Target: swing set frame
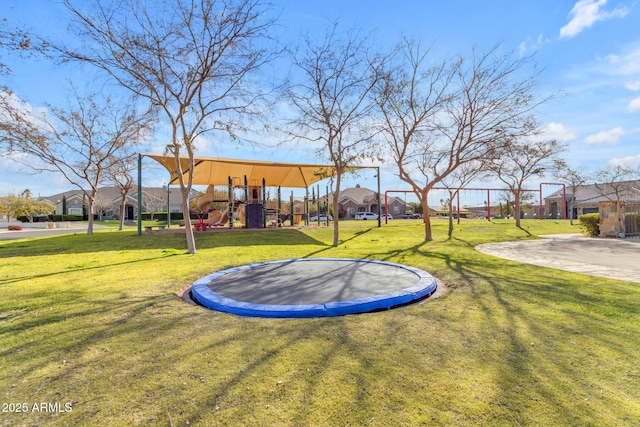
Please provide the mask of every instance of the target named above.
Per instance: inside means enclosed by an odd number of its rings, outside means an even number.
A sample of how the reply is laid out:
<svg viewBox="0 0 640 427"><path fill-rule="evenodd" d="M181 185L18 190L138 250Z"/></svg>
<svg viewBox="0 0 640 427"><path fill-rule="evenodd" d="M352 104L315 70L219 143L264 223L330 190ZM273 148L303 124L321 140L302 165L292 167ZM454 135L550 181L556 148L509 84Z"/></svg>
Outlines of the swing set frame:
<svg viewBox="0 0 640 427"><path fill-rule="evenodd" d="M434 187L430 190L444 190L456 193L457 201L457 222L460 223L460 191L487 191L487 220L491 222L491 212L490 191L505 191L510 192L511 190L507 188L473 187L461 187L456 189L444 187ZM543 212L543 199L542 195L543 185L563 186L563 219L567 219L566 205L566 185L562 183L540 183L539 189L535 190L527 189L520 190L523 192L537 192L539 195L539 218L540 220L544 219ZM395 189L385 191L384 200L385 224L388 224L388 193L405 193L405 206L406 204L406 193L416 193L412 190L405 190Z"/></svg>

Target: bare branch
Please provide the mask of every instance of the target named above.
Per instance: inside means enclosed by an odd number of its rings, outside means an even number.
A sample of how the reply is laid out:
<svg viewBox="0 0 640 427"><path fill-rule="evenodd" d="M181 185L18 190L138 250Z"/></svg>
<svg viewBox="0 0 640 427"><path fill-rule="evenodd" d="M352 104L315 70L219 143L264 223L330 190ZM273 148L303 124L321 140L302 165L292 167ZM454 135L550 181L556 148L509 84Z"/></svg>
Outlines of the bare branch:
<svg viewBox="0 0 640 427"><path fill-rule="evenodd" d="M274 59L276 52L269 46L269 31L276 19L269 17L268 8L259 0L123 0L117 3L98 0L93 1L92 13L84 11L65 0L65 4L77 20L73 31L85 42L80 46L56 46L63 60L87 62L103 71L139 99L143 99L160 112L171 128L171 139L167 150L175 156L182 196L182 206L186 224L188 249L191 254L197 252L189 218L189 199L193 170L195 144L199 136L211 131L222 131L234 137L237 131L246 129L246 119L264 112L260 106L265 94L251 79L266 63ZM182 164L179 160L184 152L190 160L187 178L183 178Z"/></svg>
<svg viewBox="0 0 640 427"><path fill-rule="evenodd" d="M461 56L438 62L431 61L431 48L424 49L419 41L405 38L397 48L394 60L387 68L383 85L376 91L376 99L387 129L387 142L399 170L399 177L410 185L421 202L424 212L428 212L428 192L465 164L499 158L506 142L522 136L536 134L537 128L533 110L547 99L537 99L532 95L537 73L520 77L531 58L513 59L508 55L501 54L499 44L484 54L473 49L469 59ZM425 240L432 240L429 217L425 215Z"/></svg>
<svg viewBox="0 0 640 427"><path fill-rule="evenodd" d="M9 151L27 154L38 161L26 165L38 171L51 171L61 173L67 181L84 192L88 200L90 212L105 171L113 166L118 160L118 156L128 147L142 142L149 135L151 120L149 113L139 114L134 110L115 106L109 99L98 103L96 94L84 97L74 91L73 105L63 108L48 105L48 113L35 114L29 107L12 94L4 91L0 93L1 114L0 119L0 141ZM93 218L90 214L89 219L88 233L92 234Z"/></svg>
<svg viewBox="0 0 640 427"><path fill-rule="evenodd" d="M287 95L297 113L296 117L288 123L290 135L299 140L315 143L320 157L326 157L335 166L336 174L333 208L336 213L342 174L348 171L348 167L356 165L365 157L373 155L372 139L379 131L370 124L374 105L371 101L371 94L380 76L377 69L378 57L369 57L371 49L370 41L353 28L342 38L337 34L338 23L334 23L319 42L307 36L301 49L292 55L292 61L301 74L298 83L288 88ZM334 223L334 247L339 243L337 214Z"/></svg>

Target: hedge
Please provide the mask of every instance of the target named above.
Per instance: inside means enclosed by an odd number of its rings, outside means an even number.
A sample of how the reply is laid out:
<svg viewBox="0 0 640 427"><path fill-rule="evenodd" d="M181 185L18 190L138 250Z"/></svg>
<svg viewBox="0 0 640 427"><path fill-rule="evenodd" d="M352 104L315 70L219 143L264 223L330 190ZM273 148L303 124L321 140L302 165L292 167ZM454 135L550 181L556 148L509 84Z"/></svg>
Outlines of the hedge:
<svg viewBox="0 0 640 427"><path fill-rule="evenodd" d="M153 214L153 220L160 221L166 221L167 217L167 212L157 212ZM183 216L182 212L171 212L170 216L172 221L179 221L183 220ZM151 213L143 212L142 217L143 220L151 220ZM194 219L198 217L192 216Z"/></svg>
<svg viewBox="0 0 640 427"><path fill-rule="evenodd" d="M579 226L585 234L591 237L596 237L600 235L599 225L600 217L599 213L592 213L590 214L585 214L578 216Z"/></svg>
<svg viewBox="0 0 640 427"><path fill-rule="evenodd" d="M36 216L33 218L33 222L47 222L54 221L52 222L69 221L86 221L87 218L80 214L74 215L69 214L65 215L54 214L52 215ZM24 223L29 222L28 218L25 216L20 216L16 218L19 221ZM98 218L94 215L94 220Z"/></svg>

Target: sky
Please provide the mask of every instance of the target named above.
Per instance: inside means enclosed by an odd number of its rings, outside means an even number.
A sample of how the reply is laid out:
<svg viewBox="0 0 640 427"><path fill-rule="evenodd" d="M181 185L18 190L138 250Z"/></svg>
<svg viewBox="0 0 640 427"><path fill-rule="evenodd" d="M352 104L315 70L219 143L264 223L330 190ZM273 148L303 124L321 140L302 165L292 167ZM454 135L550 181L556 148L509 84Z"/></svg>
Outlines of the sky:
<svg viewBox="0 0 640 427"><path fill-rule="evenodd" d="M275 9L281 11L279 32L286 41L294 41L306 32L320 32L336 19L342 28L357 25L371 32L379 44L386 47L393 46L403 33L433 44L438 52L467 54L474 46L485 50L500 42L503 50L513 52L514 57L533 55L534 62L543 69L537 90L541 96L554 93L559 95L538 109L539 122L547 136L567 144L569 149L563 156L571 167L594 172L610 164L640 165L640 7L635 0L394 0L325 0L321 1L272 0ZM24 101L37 109L47 102L55 104L67 96L69 80L78 81L92 77L76 68L54 66L44 61L3 55L0 59L12 68L12 75L0 79ZM4 7L0 15L6 22L63 38L68 36L65 9L58 0L3 0ZM59 176L34 173L10 159L3 157L0 161L0 194L17 193L28 187L34 194L45 196L69 189L69 185ZM318 159L314 151L297 145L286 150L257 148L211 142L202 147L198 155L290 162L326 163L326 159ZM382 190L409 188L398 177L392 163L381 166ZM376 182L375 172L369 171L347 179L346 186L361 185L375 190ZM146 185L161 185L166 180L161 170L148 165L145 180ZM147 148L156 153L167 143L163 141ZM537 188L537 182L531 182L530 187Z"/></svg>

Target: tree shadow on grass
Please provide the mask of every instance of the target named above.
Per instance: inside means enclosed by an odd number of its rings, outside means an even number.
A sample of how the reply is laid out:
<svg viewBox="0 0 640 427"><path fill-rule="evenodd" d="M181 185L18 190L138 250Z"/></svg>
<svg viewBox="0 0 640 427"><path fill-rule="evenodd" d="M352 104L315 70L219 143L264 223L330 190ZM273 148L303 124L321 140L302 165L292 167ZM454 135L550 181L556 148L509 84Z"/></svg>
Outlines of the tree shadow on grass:
<svg viewBox="0 0 640 427"><path fill-rule="evenodd" d="M595 362L597 350L617 349L620 360L629 362L635 359L625 327L618 327L615 319L597 314L606 302L599 296L582 289L581 285L588 286L589 278L578 279L566 273L550 269L536 268L535 277L528 277L530 267L481 255L475 260L459 260L449 254L430 253L430 257L439 258L458 276L459 290L472 293L470 311L482 316L466 321L457 333L468 334L469 351L486 352L483 348L487 343L494 342L503 348L499 358L485 359L483 363L495 365L495 383L499 386L497 394L489 397L495 404L508 410L516 424L528 424L537 421L527 414L521 401L526 400L543 403L546 410L552 410L557 421L572 423L594 410L582 404L581 399L568 399L567 394L596 397L590 384L595 381L605 388L616 388L615 384L604 385L608 376L605 369L602 376L590 378L591 370L580 366L607 364L606 358ZM610 304L621 316L638 310L637 302L620 298ZM632 413L622 410L620 419L632 419ZM576 404L581 407L582 415L576 417ZM566 382L574 383L571 391L566 389ZM614 402L614 398L600 408L606 408Z"/></svg>
<svg viewBox="0 0 640 427"><path fill-rule="evenodd" d="M142 258L134 260L122 262L108 263L91 266L80 266L76 268L71 268L64 271L51 272L39 274L35 274L4 279L0 279L0 285L20 282L23 281L29 281L42 278L50 278L55 279L56 276L64 275L76 272L88 272L115 267L124 267L140 263L151 261L165 260L178 255L179 254L166 254L168 255L146 258Z"/></svg>
<svg viewBox="0 0 640 427"><path fill-rule="evenodd" d="M325 246L321 248L303 256L303 258L312 258L319 254L324 252L329 251L335 247L333 245L329 245L316 241L318 245L319 244ZM352 237L340 241L338 245L343 245L348 242L353 240L371 231L371 229L364 229L366 230L357 231Z"/></svg>
<svg viewBox="0 0 640 427"><path fill-rule="evenodd" d="M183 234L172 233L145 235L139 236L132 232L115 232L97 233L89 236L85 234L53 236L46 239L38 239L15 241L5 241L0 244L0 258L41 256L59 254L76 254L102 252L106 253L133 250L161 250L186 251L186 242ZM299 230L291 229L283 230L240 230L232 232L222 232L196 233L196 247L202 249L225 247L283 245L326 245Z"/></svg>
<svg viewBox="0 0 640 427"><path fill-rule="evenodd" d="M603 347L616 349L619 360L635 361L637 323L628 322L627 332L615 325L619 318L602 314L603 307L617 314L638 312L638 296L614 281L603 281L621 294L609 300L587 288L588 280L552 270L525 266L480 254L425 250L430 246L423 242L404 249L370 252L364 257L394 261L405 255L421 267L438 264L459 285L459 294L441 301L383 312L326 319L249 319L219 313L196 306L188 306L162 290L148 296L133 295L122 299L87 297L71 290L62 292L63 307L41 307L2 324L0 338L11 344L3 347L0 356L12 370L6 370L1 379L12 385L11 393L17 400L32 398L36 389L39 401L75 401L71 414L20 414L15 423L36 424L46 421L77 425L88 424L225 425L241 424L288 425L351 425L384 424L477 425L534 425L538 414L553 425L634 425L634 393L632 387L616 395L614 378L637 383L637 369L613 375L602 366L620 361L603 359L599 352ZM585 370L597 372L596 377L586 377Z"/></svg>
<svg viewBox="0 0 640 427"><path fill-rule="evenodd" d="M521 226L517 227L519 229L522 231L529 237L533 236L534 235L527 230L529 229L526 229Z"/></svg>

